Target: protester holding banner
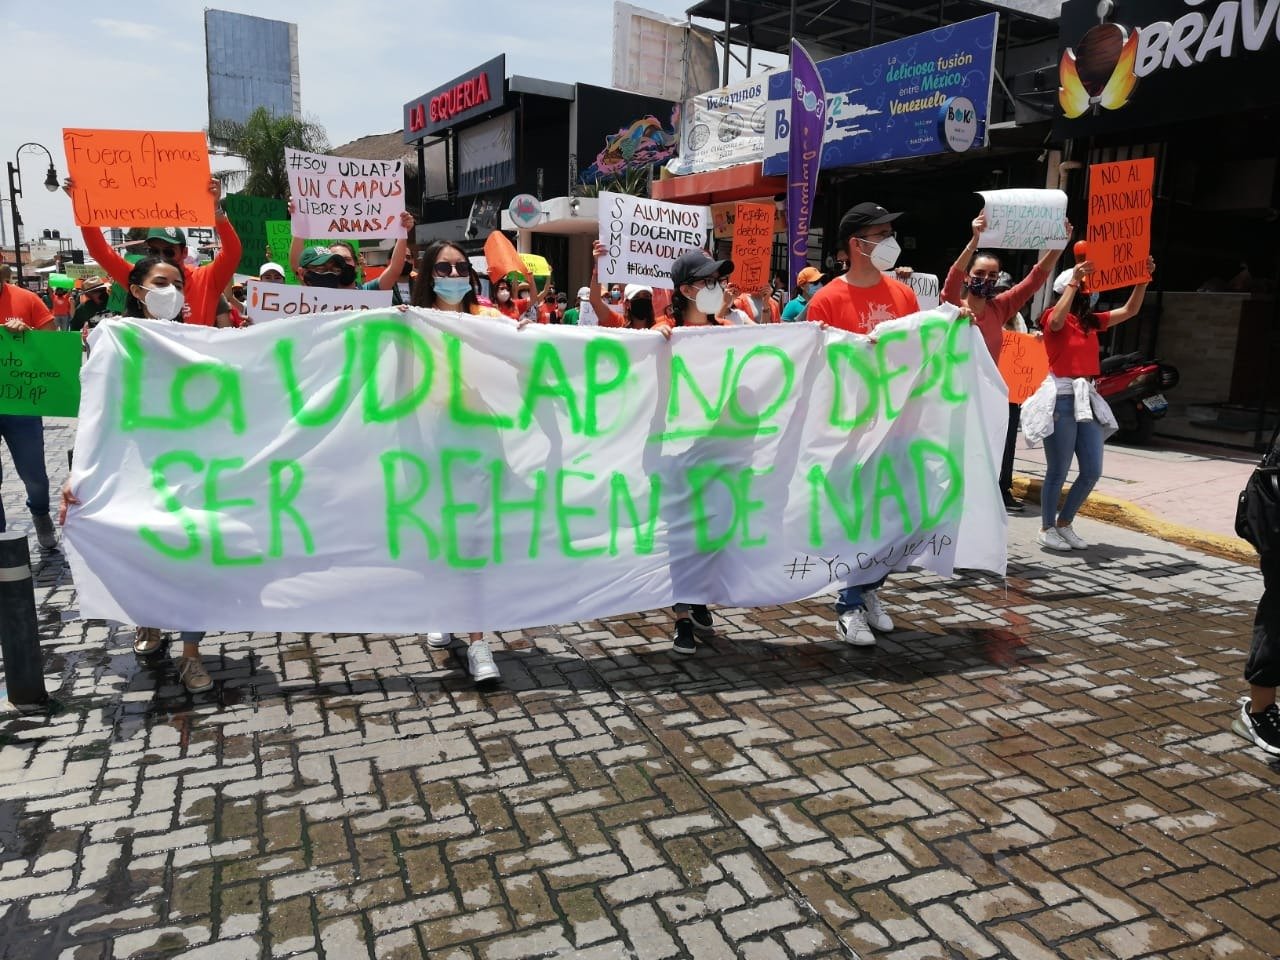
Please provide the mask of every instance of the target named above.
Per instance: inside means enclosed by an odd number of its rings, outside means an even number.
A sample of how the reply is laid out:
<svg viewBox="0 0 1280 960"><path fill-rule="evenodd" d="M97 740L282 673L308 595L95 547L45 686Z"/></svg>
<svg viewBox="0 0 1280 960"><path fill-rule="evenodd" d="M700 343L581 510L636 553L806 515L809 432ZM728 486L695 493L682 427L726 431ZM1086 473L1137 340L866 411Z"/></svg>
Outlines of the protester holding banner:
<svg viewBox="0 0 1280 960"><path fill-rule="evenodd" d="M185 278L186 323L215 327L220 296L232 279L242 254L242 245L236 232L220 203L222 192L221 181L211 177L207 187L215 203L215 225L221 245L219 252L210 264L195 268L185 265L189 254L184 230L176 227L155 227L149 231L146 239L147 253L180 265ZM112 249L97 226L81 227L86 250L113 280L127 287L132 265ZM77 187L71 177L64 180L64 188L75 204Z"/></svg>
<svg viewBox="0 0 1280 960"><path fill-rule="evenodd" d="M790 298L783 307L781 313L781 322L798 322L807 320L807 307L809 302L821 287L822 273L816 268L808 265L798 273L796 279L796 286Z"/></svg>
<svg viewBox="0 0 1280 960"><path fill-rule="evenodd" d="M973 219L971 239L948 270L941 294L942 301L965 307L971 311L993 360L999 363L1004 327L1047 281L1065 246L1047 250L1023 280L1006 291L996 292L1001 272L1001 261L995 252L977 249L987 222L983 212ZM1002 469L1000 481L1006 511L1019 513L1025 505L1012 495L1012 448L1009 438L1015 439L1021 405L1010 403L1006 450L1006 458L1010 465L1007 473ZM1065 226L1069 241L1072 227L1067 221Z"/></svg>
<svg viewBox="0 0 1280 960"><path fill-rule="evenodd" d="M360 284L359 288L366 291L383 290L392 290L394 305L400 302L396 284L400 277L407 257L408 249L407 237L396 239L387 268L376 278ZM363 260L356 242L347 240L333 240L328 247L328 252L340 259L339 277L343 282L338 285L342 288L356 288L358 272ZM289 254L291 268L305 286L309 282L303 278L303 272L306 268L301 262L306 242L304 238L296 236L292 240ZM412 214L406 211L400 214L400 223L408 233L412 231L416 221ZM290 201L289 212L293 215L293 207Z"/></svg>
<svg viewBox="0 0 1280 960"><path fill-rule="evenodd" d="M971 222L972 238L948 270L941 296L941 301L967 307L971 311L993 360L999 361L1004 324L1023 307L1048 280L1065 247L1046 250L1025 278L1006 292L996 293L1001 271L1001 260L995 252L977 249L986 224L985 214L980 214ZM1065 226L1069 239L1072 228L1068 221Z"/></svg>
<svg viewBox="0 0 1280 960"><path fill-rule="evenodd" d="M837 238L840 255L848 257L849 269L823 286L808 303L807 319L859 334L871 334L879 322L909 315L920 310L916 294L908 285L884 273L895 266L900 253L893 225L902 213L892 213L875 203L863 202L850 209L839 222ZM888 575L873 583L843 587L837 598L837 637L854 646L873 646L876 642L874 631L887 632L893 630L893 622L880 601L878 592Z"/></svg>
<svg viewBox="0 0 1280 960"><path fill-rule="evenodd" d="M413 290L412 306L496 318L502 316L496 308L480 306L477 299L479 286L466 253L459 246L447 241L435 241L424 250L418 272L418 279ZM476 683L499 680L500 673L483 633L474 632L469 634L467 658L469 672ZM427 633L428 646L439 649L447 648L452 641L452 634Z"/></svg>
<svg viewBox="0 0 1280 960"><path fill-rule="evenodd" d="M656 319L654 308L652 287L640 284L629 284L625 286L614 284L609 285L608 303L602 294L599 278L599 259L607 255L607 248L599 239L593 242L593 267L589 285L589 303L599 322L598 326L613 327L626 327L634 329L649 329L653 327ZM610 303L622 302L622 310L614 310Z"/></svg>
<svg viewBox="0 0 1280 960"><path fill-rule="evenodd" d="M1135 285L1124 307L1093 314L1094 296L1084 289L1095 268L1086 260L1058 276L1052 287L1059 300L1041 316L1041 324L1051 375L1023 408L1023 433L1030 443L1045 441L1046 471L1041 494L1042 529L1036 541L1047 549L1064 552L1086 549L1089 545L1072 530L1073 518L1101 476L1104 439L1116 430L1116 420L1105 400L1098 394L1093 380L1101 373L1098 333L1138 315L1148 286L1146 282ZM1059 497L1074 454L1077 462L1077 476L1059 512ZM1147 258L1148 273L1153 276L1155 259Z"/></svg>
<svg viewBox="0 0 1280 960"><path fill-rule="evenodd" d="M7 444L16 471L26 490L27 503L40 546L47 551L57 548L57 537L50 514L49 483L45 463L43 420L40 416L0 414L0 438ZM55 318L38 295L12 283L12 269L6 264L0 264L0 324L7 332L1 338L24 336L32 331L56 331ZM0 533L7 528L2 502L0 502Z"/></svg>

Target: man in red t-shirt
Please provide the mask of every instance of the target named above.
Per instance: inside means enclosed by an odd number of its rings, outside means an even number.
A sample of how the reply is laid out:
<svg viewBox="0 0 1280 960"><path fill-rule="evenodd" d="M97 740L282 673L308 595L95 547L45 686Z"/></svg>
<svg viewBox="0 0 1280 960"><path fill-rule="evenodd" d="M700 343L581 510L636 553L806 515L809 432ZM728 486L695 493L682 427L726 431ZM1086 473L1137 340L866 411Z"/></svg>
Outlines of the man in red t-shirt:
<svg viewBox="0 0 1280 960"><path fill-rule="evenodd" d="M916 295L909 286L883 273L894 268L900 252L892 224L902 214L892 213L875 203L865 202L852 207L841 220L838 229L838 256L848 255L849 269L819 289L807 306L807 319L859 334L870 334L880 322L905 316L920 311ZM886 580L882 578L872 584L847 586L840 591L836 605L838 638L856 646L873 646L876 642L874 631L887 632L893 630L893 622L882 606L877 592Z"/></svg>
<svg viewBox="0 0 1280 960"><path fill-rule="evenodd" d="M892 224L901 214L890 212L876 204L867 202L856 205L840 221L838 235L839 250L849 257L849 270L823 286L809 303L807 319L861 334L870 333L878 323L918 312L920 308L914 291L904 283L884 275L883 271L892 269L900 253Z"/></svg>
<svg viewBox="0 0 1280 960"><path fill-rule="evenodd" d="M26 489L27 501L40 546L46 550L56 549L58 541L50 514L49 482L45 465L42 417L0 413L0 436L8 446L16 470ZM0 361L8 353L5 341L37 331L55 330L54 316L37 295L11 283L11 268L7 265L0 265L0 324L7 332L0 335ZM6 529L3 505L0 501L0 533Z"/></svg>

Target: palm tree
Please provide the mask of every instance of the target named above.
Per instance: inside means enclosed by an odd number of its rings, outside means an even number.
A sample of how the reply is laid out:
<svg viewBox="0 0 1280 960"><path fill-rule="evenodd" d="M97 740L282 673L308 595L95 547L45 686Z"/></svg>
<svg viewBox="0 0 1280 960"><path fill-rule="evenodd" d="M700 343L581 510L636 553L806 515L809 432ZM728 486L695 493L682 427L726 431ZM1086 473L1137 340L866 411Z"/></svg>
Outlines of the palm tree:
<svg viewBox="0 0 1280 960"><path fill-rule="evenodd" d="M226 145L230 153L244 158L246 169L242 171L229 171L219 174L225 188L239 188L240 192L252 196L287 199L290 194L284 155L285 147L316 153L327 153L329 144L324 127L315 121L271 114L265 107L258 107L243 124L225 120L214 121L209 130L211 141Z"/></svg>

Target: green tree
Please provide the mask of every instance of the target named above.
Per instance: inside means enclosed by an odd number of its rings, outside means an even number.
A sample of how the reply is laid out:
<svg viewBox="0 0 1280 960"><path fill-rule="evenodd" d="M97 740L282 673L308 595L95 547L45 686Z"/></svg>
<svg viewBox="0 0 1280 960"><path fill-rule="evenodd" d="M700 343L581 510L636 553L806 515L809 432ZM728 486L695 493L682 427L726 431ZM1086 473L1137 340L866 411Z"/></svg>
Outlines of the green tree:
<svg viewBox="0 0 1280 960"><path fill-rule="evenodd" d="M330 146L324 127L315 121L275 115L259 106L243 124L222 120L211 125L209 132L212 142L226 146L231 154L239 156L245 161L246 169L242 171L230 171L220 175L226 189L237 189L246 195L282 199L289 198L289 187L284 155L285 147L321 154L327 152Z"/></svg>

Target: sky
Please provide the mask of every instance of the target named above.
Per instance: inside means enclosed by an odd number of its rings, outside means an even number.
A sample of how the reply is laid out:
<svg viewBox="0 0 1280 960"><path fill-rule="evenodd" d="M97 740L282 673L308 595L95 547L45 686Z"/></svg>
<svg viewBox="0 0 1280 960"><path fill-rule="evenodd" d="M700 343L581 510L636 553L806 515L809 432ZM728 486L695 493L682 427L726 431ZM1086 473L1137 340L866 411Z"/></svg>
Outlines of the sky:
<svg viewBox="0 0 1280 960"><path fill-rule="evenodd" d="M543 0L531 16L528 0L475 0L471 3L309 0L306 4L279 0L206 0L215 8L297 23L303 113L323 124L335 146L364 135L400 129L404 103L498 54L507 53L507 72L549 80L610 85L613 5L609 0ZM49 148L60 177L66 174L61 128L200 130L208 125L202 4L188 0L116 2L0 0L0 31L4 36L4 83L0 93L0 160L12 161L20 144L33 140ZM48 161L41 152L28 147L20 157L24 191L18 202L28 240L51 228L77 238L68 197L43 188ZM693 0L641 0L634 5L680 18ZM7 244L13 243L7 178L0 176L0 207Z"/></svg>

